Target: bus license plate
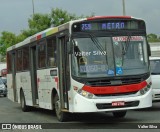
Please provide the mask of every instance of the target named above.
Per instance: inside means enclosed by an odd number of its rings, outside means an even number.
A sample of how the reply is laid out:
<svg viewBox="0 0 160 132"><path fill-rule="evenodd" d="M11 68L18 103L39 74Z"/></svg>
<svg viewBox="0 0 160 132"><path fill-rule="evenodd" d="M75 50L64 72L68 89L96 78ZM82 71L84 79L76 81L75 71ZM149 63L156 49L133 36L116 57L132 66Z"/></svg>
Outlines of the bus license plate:
<svg viewBox="0 0 160 132"><path fill-rule="evenodd" d="M118 101L116 102L112 102L112 106L124 106L125 104L125 102L123 101Z"/></svg>

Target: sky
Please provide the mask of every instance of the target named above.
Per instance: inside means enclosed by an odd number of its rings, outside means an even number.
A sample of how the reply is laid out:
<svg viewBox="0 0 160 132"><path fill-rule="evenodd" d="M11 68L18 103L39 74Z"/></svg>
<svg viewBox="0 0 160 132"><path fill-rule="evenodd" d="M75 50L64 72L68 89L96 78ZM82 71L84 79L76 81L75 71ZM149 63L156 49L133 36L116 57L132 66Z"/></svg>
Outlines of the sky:
<svg viewBox="0 0 160 132"><path fill-rule="evenodd" d="M123 13L122 0L33 0L34 2L34 12L37 13L49 14L50 13L52 8L60 8L67 11L67 12L75 14L78 16L82 15L89 15L93 13L97 16L104 15L110 16L117 15L123 15ZM28 29L28 19L32 16L33 12L32 0L0 0L0 35L2 31L7 31L12 32L16 34L20 34L21 30ZM136 17L144 19L146 21L147 29L147 34L152 33L156 34L160 36L160 4L160 0L125 0L126 14L127 15Z"/></svg>

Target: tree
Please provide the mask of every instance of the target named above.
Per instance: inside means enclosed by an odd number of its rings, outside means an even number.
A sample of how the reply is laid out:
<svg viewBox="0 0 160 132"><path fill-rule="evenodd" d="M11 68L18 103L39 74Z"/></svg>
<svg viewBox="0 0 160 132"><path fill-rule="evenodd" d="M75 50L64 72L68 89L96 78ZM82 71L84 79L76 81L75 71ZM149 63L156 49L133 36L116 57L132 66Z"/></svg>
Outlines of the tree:
<svg viewBox="0 0 160 132"><path fill-rule="evenodd" d="M22 33L17 36L16 37L16 43L18 43L22 41L27 38L27 35L26 35Z"/></svg>
<svg viewBox="0 0 160 132"><path fill-rule="evenodd" d="M51 12L51 17L50 15L51 19L51 24L56 27L57 26L58 26L67 22L71 20L73 20L81 18L94 16L94 13L90 14L92 15L87 16L81 15L82 16L77 16L74 14L69 13L65 10L64 10L57 8L53 9L55 8L53 8Z"/></svg>
<svg viewBox="0 0 160 132"><path fill-rule="evenodd" d="M52 26L50 25L58 26L67 22L71 20L79 18L75 14L71 14L64 10L56 8L51 10L51 14L41 14L39 13L35 14L28 19L28 21L29 29L25 30L22 30L21 33L23 37L24 35L24 38L28 37L33 35L50 27Z"/></svg>
<svg viewBox="0 0 160 132"><path fill-rule="evenodd" d="M0 49L0 54L3 56L7 55L6 54L6 52L7 48L17 43L17 39L15 34L12 33L7 31L3 31L1 35L0 42L2 45Z"/></svg>
<svg viewBox="0 0 160 132"><path fill-rule="evenodd" d="M25 30L23 30L21 31L21 35L18 37L22 36L21 37L25 39L26 38L35 34L46 29L50 27L50 22L51 20L50 15L46 14L42 14L39 13L35 14L28 19L28 23L29 29Z"/></svg>
<svg viewBox="0 0 160 132"><path fill-rule="evenodd" d="M157 35L155 34L151 34L153 33L147 35L149 39L157 39Z"/></svg>
<svg viewBox="0 0 160 132"><path fill-rule="evenodd" d="M28 23L30 31L31 30L37 32L39 32L48 28L49 26L50 28L50 23L51 19L49 15L48 14L44 14L36 13L38 14L34 14L33 17L29 18Z"/></svg>
<svg viewBox="0 0 160 132"><path fill-rule="evenodd" d="M39 13L35 14L28 19L28 21L29 29L25 30L22 30L21 33L24 39L25 38L31 36L48 28L52 26L58 26L67 22L71 20L74 20L80 18L84 18L85 16L84 15L78 16L74 15L76 14L71 14L64 10L57 8L52 8L51 13L49 14L41 14ZM85 17L88 17L94 16L94 13L93 13L90 15Z"/></svg>
<svg viewBox="0 0 160 132"><path fill-rule="evenodd" d="M148 34L147 37L149 42L160 42L160 40L156 34L150 33L152 34Z"/></svg>
<svg viewBox="0 0 160 132"><path fill-rule="evenodd" d="M64 10L57 8L56 9L52 9L51 12L51 17L50 15L51 19L51 24L55 26L58 26L65 23L69 21L77 18L75 14L71 14Z"/></svg>

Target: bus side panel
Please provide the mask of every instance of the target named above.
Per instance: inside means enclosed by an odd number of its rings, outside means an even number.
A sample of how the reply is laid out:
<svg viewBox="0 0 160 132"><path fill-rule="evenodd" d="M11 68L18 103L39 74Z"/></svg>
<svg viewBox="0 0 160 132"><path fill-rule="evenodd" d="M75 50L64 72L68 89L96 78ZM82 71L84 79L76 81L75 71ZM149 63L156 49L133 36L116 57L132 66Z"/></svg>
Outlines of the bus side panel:
<svg viewBox="0 0 160 132"><path fill-rule="evenodd" d="M18 97L17 95L18 101L19 104L20 102L20 89L22 88L23 89L24 88L22 83L21 80L22 82L21 77L21 73L16 73L16 85L17 91L18 95L17 93ZM24 90L24 96L25 94L25 92ZM25 96L25 100L26 100L26 96Z"/></svg>
<svg viewBox="0 0 160 132"><path fill-rule="evenodd" d="M46 69L41 69L43 70L37 70L37 77L38 83L37 88L38 86L38 92L39 106L41 108L45 108L44 97L44 92L43 94L45 88L46 90L47 87L47 83L48 79L47 81L48 78L46 74Z"/></svg>
<svg viewBox="0 0 160 132"><path fill-rule="evenodd" d="M20 89L22 88L23 91L25 96L26 104L26 105L33 106L32 96L31 87L31 82L30 73L28 72L20 72L22 73L17 73L16 75L16 79L17 83L16 81L17 87L18 97L18 101L20 104Z"/></svg>
<svg viewBox="0 0 160 132"><path fill-rule="evenodd" d="M77 104L75 101L75 99L77 95L77 91L74 90L74 87L81 88L85 85L83 84L78 82L71 78L71 87L70 91L68 91L69 105L69 112L76 112L74 110L75 104Z"/></svg>
<svg viewBox="0 0 160 132"><path fill-rule="evenodd" d="M13 81L12 74L7 74L7 87L8 93L7 94L9 95L7 95L9 99L13 101L14 103L14 98L13 85Z"/></svg>
<svg viewBox="0 0 160 132"><path fill-rule="evenodd" d="M58 81L57 83L54 75L54 77L50 75L50 71L53 69L46 69L44 70L38 70L37 73L37 77L39 81L38 84L38 91L39 103L39 107L42 108L49 109L53 109L52 106L52 89L55 88L57 89Z"/></svg>
<svg viewBox="0 0 160 132"><path fill-rule="evenodd" d="M52 106L52 99L51 101L53 94L52 96L52 92L53 88L56 89L56 90L59 95L58 84L58 68L53 68L55 69L51 68L53 69L47 69L47 74L49 77L49 81L47 83L47 88L44 93L45 93L44 98L47 110L48 109L53 109ZM51 71L54 71L52 70L57 71L57 77L56 75L54 76L52 75L51 77Z"/></svg>

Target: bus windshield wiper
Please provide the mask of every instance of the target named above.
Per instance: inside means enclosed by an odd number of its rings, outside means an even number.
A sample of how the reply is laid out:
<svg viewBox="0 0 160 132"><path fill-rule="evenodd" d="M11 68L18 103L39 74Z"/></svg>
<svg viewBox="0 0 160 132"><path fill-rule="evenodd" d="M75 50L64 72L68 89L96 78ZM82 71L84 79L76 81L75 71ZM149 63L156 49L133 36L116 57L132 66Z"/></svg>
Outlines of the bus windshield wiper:
<svg viewBox="0 0 160 132"><path fill-rule="evenodd" d="M98 40L93 34L89 34L91 37L91 39L98 49L102 52L104 51L104 49L100 42Z"/></svg>
<svg viewBox="0 0 160 132"><path fill-rule="evenodd" d="M132 36L128 34L127 39L125 42L125 44L122 44L122 66L124 62L124 57L128 49L131 37Z"/></svg>
<svg viewBox="0 0 160 132"><path fill-rule="evenodd" d="M126 42L125 40L125 45L123 45L123 47L122 54L125 55L128 49L131 38L131 35L128 35L127 38Z"/></svg>

